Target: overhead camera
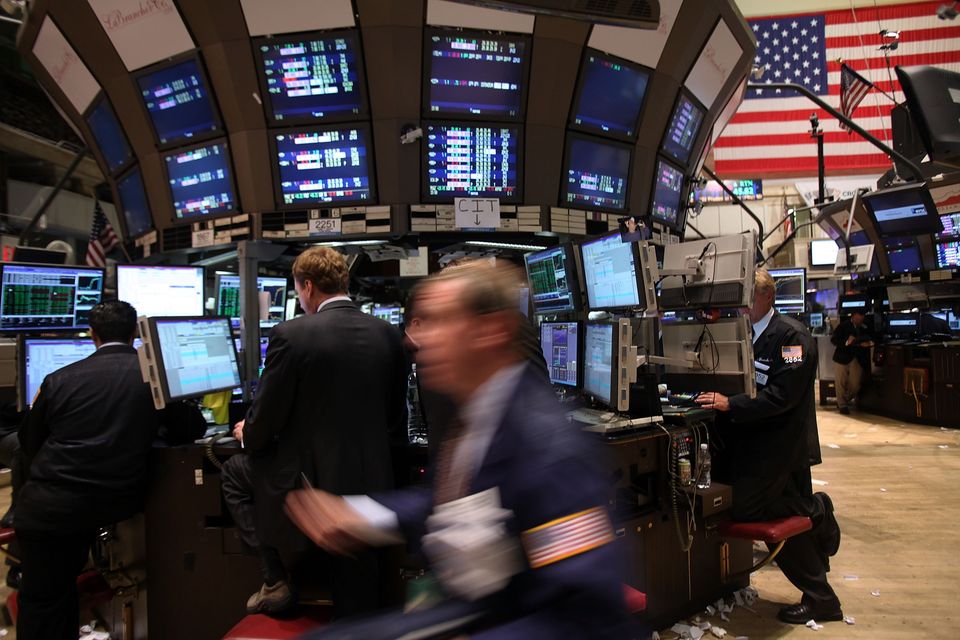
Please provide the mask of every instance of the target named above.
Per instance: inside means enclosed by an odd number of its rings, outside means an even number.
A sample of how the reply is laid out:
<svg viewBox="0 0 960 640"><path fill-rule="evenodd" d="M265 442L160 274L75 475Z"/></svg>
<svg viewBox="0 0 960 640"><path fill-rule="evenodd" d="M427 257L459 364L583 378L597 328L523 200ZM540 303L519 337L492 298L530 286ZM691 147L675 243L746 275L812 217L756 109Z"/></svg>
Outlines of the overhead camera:
<svg viewBox="0 0 960 640"><path fill-rule="evenodd" d="M415 142L423 136L423 129L412 124L405 124L401 129L400 140L401 144L410 144Z"/></svg>
<svg viewBox="0 0 960 640"><path fill-rule="evenodd" d="M939 19L944 20L953 20L958 16L957 2L953 2L951 3L945 4L938 7L936 14Z"/></svg>

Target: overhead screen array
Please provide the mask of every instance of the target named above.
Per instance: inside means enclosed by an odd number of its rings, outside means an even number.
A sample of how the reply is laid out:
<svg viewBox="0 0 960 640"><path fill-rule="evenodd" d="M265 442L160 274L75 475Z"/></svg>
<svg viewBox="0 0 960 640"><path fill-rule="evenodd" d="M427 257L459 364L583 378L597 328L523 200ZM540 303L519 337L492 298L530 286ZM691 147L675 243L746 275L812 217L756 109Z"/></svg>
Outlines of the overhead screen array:
<svg viewBox="0 0 960 640"><path fill-rule="evenodd" d="M369 128L364 125L291 131L274 134L272 143L279 178L273 182L278 187L277 202L281 208L301 208L333 203L341 205L372 204L375 200L374 182L372 178L370 136Z"/></svg>
<svg viewBox="0 0 960 640"><path fill-rule="evenodd" d="M425 151L423 155L423 198L429 202L448 202L457 197L486 197L499 198L502 202L513 203L521 201L521 128L514 125L499 125L424 123Z"/></svg>
<svg viewBox="0 0 960 640"><path fill-rule="evenodd" d="M166 64L157 66L137 74L137 81L158 142L163 147L199 137L207 137L221 131L220 123L207 81L197 56L170 65Z"/></svg>

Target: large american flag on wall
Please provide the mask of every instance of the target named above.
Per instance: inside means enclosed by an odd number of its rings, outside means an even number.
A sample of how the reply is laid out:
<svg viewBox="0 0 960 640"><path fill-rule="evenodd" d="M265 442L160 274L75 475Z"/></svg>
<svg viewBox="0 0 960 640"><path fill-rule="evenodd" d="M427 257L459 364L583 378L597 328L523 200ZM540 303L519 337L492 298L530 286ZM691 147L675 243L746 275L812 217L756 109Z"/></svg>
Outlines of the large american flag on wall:
<svg viewBox="0 0 960 640"><path fill-rule="evenodd" d="M903 97L892 66L933 65L960 72L960 20L946 21L938 19L935 12L942 1L935 1L748 19L758 43L755 63L765 68L763 78L752 83L791 82L807 87L837 109L840 104L840 58L853 69L902 103ZM816 141L809 136L809 115L816 111L825 134L825 159L828 175L882 173L892 166L887 157L858 136L842 131L837 120L803 96L792 91L747 89L744 101L713 148L717 174L723 177L809 176L817 173ZM874 89L853 112L853 121L892 147L890 111L894 104ZM889 72L880 45L890 41L879 36L880 29L900 32L899 47L889 55L891 67Z"/></svg>

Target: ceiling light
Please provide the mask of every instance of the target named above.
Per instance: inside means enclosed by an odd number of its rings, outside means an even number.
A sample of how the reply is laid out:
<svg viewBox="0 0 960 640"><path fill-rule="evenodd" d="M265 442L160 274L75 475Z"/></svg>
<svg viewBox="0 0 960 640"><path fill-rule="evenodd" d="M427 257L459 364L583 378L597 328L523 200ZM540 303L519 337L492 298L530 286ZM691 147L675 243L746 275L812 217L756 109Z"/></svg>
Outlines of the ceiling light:
<svg viewBox="0 0 960 640"><path fill-rule="evenodd" d="M519 244L501 242L485 241L466 241L465 245L493 248L508 249L528 251L537 251L545 249L547 247L535 245Z"/></svg>

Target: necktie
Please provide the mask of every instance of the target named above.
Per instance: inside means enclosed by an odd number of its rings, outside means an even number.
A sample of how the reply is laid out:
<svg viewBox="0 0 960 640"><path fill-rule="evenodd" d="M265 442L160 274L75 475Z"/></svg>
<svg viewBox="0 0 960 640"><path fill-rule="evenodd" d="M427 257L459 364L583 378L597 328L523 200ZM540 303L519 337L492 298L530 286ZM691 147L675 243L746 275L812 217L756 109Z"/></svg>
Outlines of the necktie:
<svg viewBox="0 0 960 640"><path fill-rule="evenodd" d="M454 417L446 430L438 452L437 471L435 482L435 504L441 504L455 500L466 494L467 475L463 468L457 468L455 462L457 448L463 443L465 428L459 417Z"/></svg>

